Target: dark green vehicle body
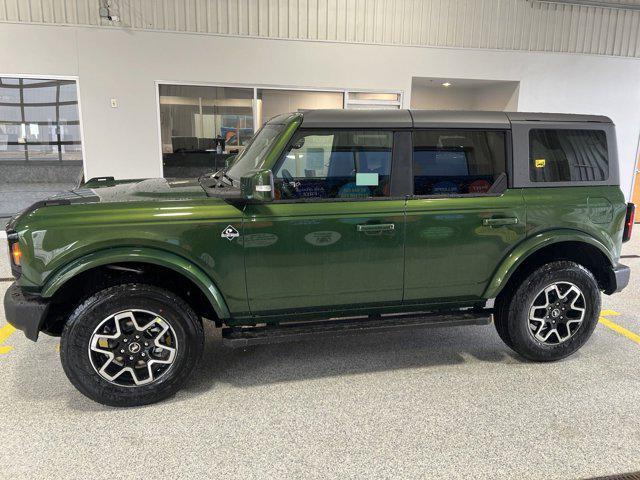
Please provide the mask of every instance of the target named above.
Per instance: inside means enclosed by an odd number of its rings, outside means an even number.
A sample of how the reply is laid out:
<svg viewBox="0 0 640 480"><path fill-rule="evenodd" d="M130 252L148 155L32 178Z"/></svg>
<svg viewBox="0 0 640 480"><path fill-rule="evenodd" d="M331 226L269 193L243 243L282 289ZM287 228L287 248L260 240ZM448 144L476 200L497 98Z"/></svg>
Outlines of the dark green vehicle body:
<svg viewBox="0 0 640 480"><path fill-rule="evenodd" d="M336 198L259 201L236 187L220 188L220 194L194 181L157 179L130 181L96 180L79 189L26 210L11 220L7 227L10 241L19 242L22 255L20 266L14 265L17 287L23 295L22 304L37 300L40 314L29 314L25 305L21 318L8 319L35 341L39 331L59 334L54 305L68 301L73 290L82 288L93 272L128 273L146 265L166 274L197 300L197 313L222 325L254 325L258 323L277 323L290 318L320 318L432 310L489 309L520 269L556 256L579 259L592 270L602 290L609 294L626 286L629 270L619 264L627 206L619 186L613 124L604 117L490 113L416 112L382 112L372 121L371 113L318 111L277 117L270 124L281 126L279 135L255 171L274 170L295 133L305 129L354 128L360 131L385 129L393 133L393 165L391 195L373 198ZM488 129L503 132L507 139L507 185L498 193L435 195L414 195L409 177L412 131L434 129ZM518 165L529 168L528 148L516 145L530 124L567 128L597 128L607 133L611 173L605 181L537 186L519 178ZM239 234L231 238L222 235L229 225Z"/></svg>

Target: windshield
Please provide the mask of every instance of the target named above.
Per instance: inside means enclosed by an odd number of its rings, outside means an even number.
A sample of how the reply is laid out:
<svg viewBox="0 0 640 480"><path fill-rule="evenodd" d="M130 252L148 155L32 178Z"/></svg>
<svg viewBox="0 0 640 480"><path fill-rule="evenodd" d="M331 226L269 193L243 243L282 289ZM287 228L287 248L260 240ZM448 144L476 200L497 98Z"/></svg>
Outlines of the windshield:
<svg viewBox="0 0 640 480"><path fill-rule="evenodd" d="M237 181L248 172L260 167L271 148L284 129L286 125L274 124L267 124L252 138L247 146L242 153L240 153L226 174L235 181Z"/></svg>

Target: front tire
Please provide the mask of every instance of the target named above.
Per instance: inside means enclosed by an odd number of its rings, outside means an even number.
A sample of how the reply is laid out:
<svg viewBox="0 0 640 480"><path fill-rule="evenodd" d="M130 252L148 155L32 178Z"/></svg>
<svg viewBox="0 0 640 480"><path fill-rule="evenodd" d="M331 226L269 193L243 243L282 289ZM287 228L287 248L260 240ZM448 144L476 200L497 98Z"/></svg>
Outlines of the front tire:
<svg viewBox="0 0 640 480"><path fill-rule="evenodd" d="M591 272L581 265L568 261L557 261L545 265L532 272L513 290L501 299L496 310L495 322L499 335L510 348L529 360L542 362L555 361L565 358L574 353L586 343L597 326L601 304L601 294L596 280Z"/></svg>
<svg viewBox="0 0 640 480"><path fill-rule="evenodd" d="M63 368L71 383L82 393L96 402L111 406L128 407L155 403L172 395L180 389L197 363L203 351L204 335L201 322L189 305L170 292L151 285L131 283L107 288L94 294L77 307L71 315L62 332L60 353Z"/></svg>

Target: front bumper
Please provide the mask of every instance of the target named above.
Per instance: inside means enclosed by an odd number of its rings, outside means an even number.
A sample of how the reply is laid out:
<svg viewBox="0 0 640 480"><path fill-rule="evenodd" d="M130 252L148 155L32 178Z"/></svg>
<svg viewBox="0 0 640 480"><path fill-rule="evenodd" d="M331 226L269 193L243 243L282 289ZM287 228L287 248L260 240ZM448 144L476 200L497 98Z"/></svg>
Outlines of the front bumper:
<svg viewBox="0 0 640 480"><path fill-rule="evenodd" d="M49 307L48 301L39 296L25 294L21 288L14 283L9 288L6 292L4 298L4 308L7 322L19 330L23 331L26 337L31 340L36 341L47 314Z"/></svg>
<svg viewBox="0 0 640 480"><path fill-rule="evenodd" d="M614 279L615 284L614 287L613 292L618 292L625 288L628 284L630 279L630 268L625 265L619 264L613 269Z"/></svg>

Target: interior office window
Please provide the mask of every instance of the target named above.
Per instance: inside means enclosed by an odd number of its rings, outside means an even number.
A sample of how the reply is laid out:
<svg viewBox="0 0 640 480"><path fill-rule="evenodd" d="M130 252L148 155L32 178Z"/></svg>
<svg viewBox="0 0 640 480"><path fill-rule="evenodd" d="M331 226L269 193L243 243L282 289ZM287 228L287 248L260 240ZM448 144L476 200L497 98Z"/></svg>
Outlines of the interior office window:
<svg viewBox="0 0 640 480"><path fill-rule="evenodd" d="M335 131L305 131L298 133L292 143L292 148L286 152L281 164L275 170L274 178L276 198L283 199L309 198L313 199L334 198L363 198L389 196L389 191L392 160L393 133L386 131L359 131L337 130Z"/></svg>
<svg viewBox="0 0 640 480"><path fill-rule="evenodd" d="M72 80L16 78L0 77L0 219L9 216L34 202L75 186L82 173L82 151L76 82Z"/></svg>
<svg viewBox="0 0 640 480"><path fill-rule="evenodd" d="M257 116L259 126L265 123L270 119L281 114L311 109L342 109L344 101L344 94L340 92L314 91L294 90L263 89L258 89L257 94Z"/></svg>
<svg viewBox="0 0 640 480"><path fill-rule="evenodd" d="M530 162L530 181L535 182L601 181L606 180L609 174L609 165L606 133L600 130L564 129L532 129L529 134Z"/></svg>
<svg viewBox="0 0 640 480"><path fill-rule="evenodd" d="M208 86L170 85L162 84L159 88L161 133L164 177L193 177L225 167L226 158L241 152L254 134L253 113L253 89Z"/></svg>
<svg viewBox="0 0 640 480"><path fill-rule="evenodd" d="M359 92L347 91L345 94L344 104L346 109L400 109L402 106L402 99L400 93L369 92Z"/></svg>
<svg viewBox="0 0 640 480"><path fill-rule="evenodd" d="M413 161L414 195L454 195L498 193L506 187L506 133L501 131L451 130L424 130L413 132Z"/></svg>

